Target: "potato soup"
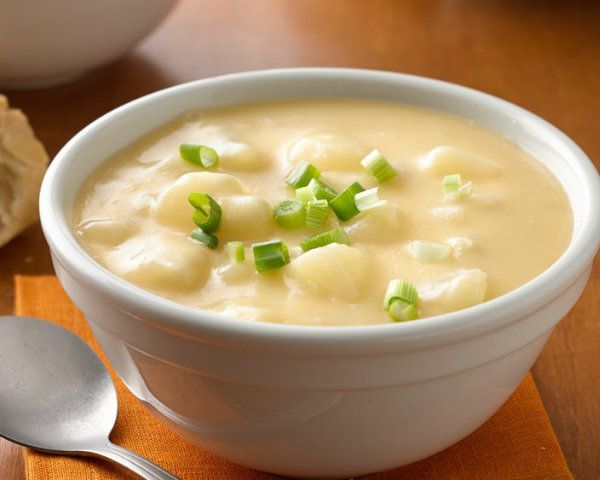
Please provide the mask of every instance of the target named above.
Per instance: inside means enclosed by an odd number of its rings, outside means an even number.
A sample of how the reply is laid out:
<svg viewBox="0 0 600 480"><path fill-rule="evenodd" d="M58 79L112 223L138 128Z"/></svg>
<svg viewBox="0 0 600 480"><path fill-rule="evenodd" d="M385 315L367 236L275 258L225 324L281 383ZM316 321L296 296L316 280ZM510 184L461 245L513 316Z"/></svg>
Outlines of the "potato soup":
<svg viewBox="0 0 600 480"><path fill-rule="evenodd" d="M506 138L458 117L405 105L357 100L271 102L191 112L152 132L111 157L87 180L76 202L73 227L80 244L96 261L119 277L160 296L199 309L211 310L242 319L305 325L359 325L411 321L472 306L515 289L547 269L565 250L571 238L572 218L569 202L560 184L543 165Z"/></svg>

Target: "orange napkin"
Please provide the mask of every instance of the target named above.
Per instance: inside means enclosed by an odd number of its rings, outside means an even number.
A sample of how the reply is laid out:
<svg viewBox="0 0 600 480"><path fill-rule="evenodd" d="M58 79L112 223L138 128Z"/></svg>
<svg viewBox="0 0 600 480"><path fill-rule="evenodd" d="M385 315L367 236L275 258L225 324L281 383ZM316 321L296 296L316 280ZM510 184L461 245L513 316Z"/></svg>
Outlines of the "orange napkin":
<svg viewBox="0 0 600 480"><path fill-rule="evenodd" d="M483 426L464 440L440 453L417 463L390 471L362 477L362 480L403 479L502 480L549 480L572 479L563 455L550 424L531 375L527 376L518 389L500 410ZM251 470L234 465L190 444L157 422L139 401L132 396L111 370L116 383L119 399L119 415L111 437L114 443L133 450L152 460L183 479L221 479L242 480L275 479L280 477ZM80 336L106 361L82 315L69 300L55 277L16 277L16 314L26 316L36 316L66 327ZM96 480L137 478L120 468L98 459L54 456L24 449L27 480L64 480L73 479Z"/></svg>

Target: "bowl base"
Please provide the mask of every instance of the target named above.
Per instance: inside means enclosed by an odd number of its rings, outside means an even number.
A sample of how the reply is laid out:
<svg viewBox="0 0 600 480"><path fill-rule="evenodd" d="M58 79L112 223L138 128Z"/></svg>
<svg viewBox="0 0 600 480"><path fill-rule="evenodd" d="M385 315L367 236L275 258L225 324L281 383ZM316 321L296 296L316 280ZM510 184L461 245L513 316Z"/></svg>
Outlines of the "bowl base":
<svg viewBox="0 0 600 480"><path fill-rule="evenodd" d="M0 80L0 89L15 90L32 90L50 88L70 83L80 78L86 74L88 70L80 71L70 72L54 76L46 77L30 80L10 80L4 81Z"/></svg>

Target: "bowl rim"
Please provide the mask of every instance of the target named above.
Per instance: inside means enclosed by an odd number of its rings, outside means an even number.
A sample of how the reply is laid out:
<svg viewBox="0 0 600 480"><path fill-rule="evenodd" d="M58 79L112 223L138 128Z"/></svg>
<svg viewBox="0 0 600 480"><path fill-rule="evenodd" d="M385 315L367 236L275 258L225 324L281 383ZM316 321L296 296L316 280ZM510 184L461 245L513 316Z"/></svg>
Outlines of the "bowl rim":
<svg viewBox="0 0 600 480"><path fill-rule="evenodd" d="M590 159L568 136L546 121L532 113L505 100L471 88L431 78L391 72L359 69L309 67L262 70L229 74L190 82L163 89L129 102L103 115L76 134L57 154L49 167L40 191L40 217L43 231L55 260L79 283L93 290L112 306L160 329L212 343L233 344L249 348L275 348L284 350L288 347L309 346L329 355L355 349L373 353L392 347L422 348L461 340L498 329L538 310L574 283L589 267L600 243L600 176ZM61 173L76 158L70 154L78 143L91 137L105 126L126 116L133 110L200 88L225 82L259 81L266 78L287 81L320 77L352 80L383 80L397 82L398 87L425 87L483 103L491 109L500 109L506 113L523 117L561 145L561 158L575 169L590 202L579 229L566 250L548 269L523 285L501 296L472 307L411 322L357 326L313 326L278 324L237 319L221 313L189 307L161 297L125 281L107 270L89 256L77 242L72 232L61 227L61 221L66 224L65 212L61 211L59 199Z"/></svg>

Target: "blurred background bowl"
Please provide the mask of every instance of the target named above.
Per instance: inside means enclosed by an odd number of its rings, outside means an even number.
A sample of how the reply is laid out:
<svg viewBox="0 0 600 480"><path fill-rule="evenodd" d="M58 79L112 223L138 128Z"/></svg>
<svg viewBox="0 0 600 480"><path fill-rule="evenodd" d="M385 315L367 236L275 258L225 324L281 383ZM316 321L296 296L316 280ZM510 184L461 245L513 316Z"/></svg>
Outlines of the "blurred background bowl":
<svg viewBox="0 0 600 480"><path fill-rule="evenodd" d="M0 88L21 89L43 88L66 83L79 77L94 68L110 62L125 53L147 34L154 29L173 7L177 0L104 0L100 1L80 0L21 0L17 1L1 0L0 5Z"/></svg>

